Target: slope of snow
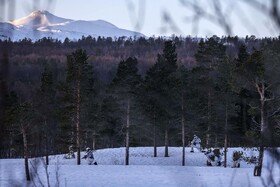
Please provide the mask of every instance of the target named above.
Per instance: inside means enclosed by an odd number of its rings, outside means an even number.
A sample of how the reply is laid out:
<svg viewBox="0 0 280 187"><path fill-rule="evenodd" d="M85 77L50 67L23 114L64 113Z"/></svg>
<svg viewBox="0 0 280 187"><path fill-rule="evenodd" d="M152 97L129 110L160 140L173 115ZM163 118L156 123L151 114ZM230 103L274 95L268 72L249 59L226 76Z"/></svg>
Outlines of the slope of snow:
<svg viewBox="0 0 280 187"><path fill-rule="evenodd" d="M102 20L97 20L95 21L88 21L95 24L98 26L104 27L105 29L105 27L108 28L119 28L114 25L106 21Z"/></svg>
<svg viewBox="0 0 280 187"><path fill-rule="evenodd" d="M226 186L239 187L254 186L259 187L263 186L262 179L266 183L269 172L264 168L273 161L266 151L262 178L253 176L253 165L249 165L242 163L240 168L209 167L205 166L206 158L202 152L189 153L190 148L186 148L186 166L181 166L181 148L172 147L168 150L170 154L168 158L163 157L164 149L163 147L158 148L158 158L153 158L153 147L143 147L139 148L130 148L130 166L124 166L124 155L125 148L105 149L94 151L95 158L99 165L87 165L84 159L79 167L74 159L63 159L63 155L50 156L50 164L47 172L50 178L50 186L54 186L58 180L60 186L80 187L78 186L114 187L184 187L188 186L193 187L222 187ZM34 186L32 182L28 183L24 180L25 176L24 171L24 159L0 159L0 187L17 186ZM38 161L37 166L40 179L43 185L47 186L46 173L42 159L36 159L32 159L30 169L34 165L36 160ZM272 170L272 176L275 181L280 181L279 166ZM235 150L244 150L240 148L232 148L228 150L231 154ZM246 154L255 154L256 151L247 150ZM38 186L39 182L38 177L32 176Z"/></svg>
<svg viewBox="0 0 280 187"><path fill-rule="evenodd" d="M38 10L31 13L31 14L27 16L10 22L12 24L18 27L32 27L36 29L36 28L41 27L51 26L52 25L59 24L71 21L74 21L70 19L66 19L55 16L47 11L42 10Z"/></svg>
<svg viewBox="0 0 280 187"><path fill-rule="evenodd" d="M0 23L0 39L6 39L11 38L12 41L17 41L25 38L29 38L33 41L37 40L44 37L50 37L54 39L64 40L67 36L71 40L75 40L79 39L83 36L87 36L98 37L98 36L105 37L119 37L123 36L128 37L137 37L144 36L143 34L119 28L112 24L108 22L101 20L92 21L76 20L61 18L56 16L52 14L47 11L34 11L29 15L25 17L9 22Z"/></svg>

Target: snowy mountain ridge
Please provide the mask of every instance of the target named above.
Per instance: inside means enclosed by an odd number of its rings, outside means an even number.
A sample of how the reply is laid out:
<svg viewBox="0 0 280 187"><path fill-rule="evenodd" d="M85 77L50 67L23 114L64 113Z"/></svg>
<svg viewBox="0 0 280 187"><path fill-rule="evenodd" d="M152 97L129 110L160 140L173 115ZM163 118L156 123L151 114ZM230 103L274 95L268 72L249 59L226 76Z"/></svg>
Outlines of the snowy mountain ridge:
<svg viewBox="0 0 280 187"><path fill-rule="evenodd" d="M50 37L54 39L63 40L67 37L71 40L76 40L82 38L82 36L103 37L123 37L140 37L145 35L138 32L131 31L119 28L116 26L106 21L102 20L89 21L79 20L75 20L58 17L45 10L37 10L26 16L19 19L7 22L0 22L0 39L5 40L10 38L13 41L17 41L25 38L29 38L33 41L37 40L44 37Z"/></svg>

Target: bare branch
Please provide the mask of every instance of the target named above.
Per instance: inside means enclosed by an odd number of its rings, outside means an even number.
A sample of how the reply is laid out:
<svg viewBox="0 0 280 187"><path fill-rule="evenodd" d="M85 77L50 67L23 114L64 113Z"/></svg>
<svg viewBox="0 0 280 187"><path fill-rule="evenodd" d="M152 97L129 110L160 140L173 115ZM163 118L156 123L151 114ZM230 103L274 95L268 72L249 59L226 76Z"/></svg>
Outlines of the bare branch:
<svg viewBox="0 0 280 187"><path fill-rule="evenodd" d="M251 118L253 123L257 125L258 128L260 125L261 124L256 121L254 116Z"/></svg>
<svg viewBox="0 0 280 187"><path fill-rule="evenodd" d="M135 10L135 6L131 1L127 0L126 1L127 8L128 10L130 15L129 17L131 20L131 22L134 26L135 30L140 31L142 28L144 24L145 13L146 7L146 1L144 0L140 1L140 0L138 2L139 7L138 10L138 14L137 16L137 11Z"/></svg>
<svg viewBox="0 0 280 187"><path fill-rule="evenodd" d="M195 2L195 3L190 1L182 0L180 0L180 3L185 7L192 10L194 14L193 17L193 23L195 23L195 27L197 27L197 21L199 21L201 19L205 19L219 26L229 35L233 34L232 33L232 29L230 25L230 21L226 20L229 16L230 12L225 13L222 11L222 7L220 1L218 0L214 1L216 0L211 1L214 8L213 12L208 12L201 6Z"/></svg>
<svg viewBox="0 0 280 187"><path fill-rule="evenodd" d="M257 9L261 12L265 14L266 15L270 16L279 29L280 29L280 14L278 10L278 1L276 0L270 0L270 7L266 5L264 4L266 3L261 3L261 2L257 0L253 0L249 1L244 0L244 2L253 7ZM267 4L267 1L266 2Z"/></svg>
<svg viewBox="0 0 280 187"><path fill-rule="evenodd" d="M172 18L170 14L166 11L163 11L162 13L162 17L163 21L167 24L170 29L171 30L177 33L182 33L178 26L177 26L175 22ZM162 27L161 29L164 33L167 29L165 27Z"/></svg>
<svg viewBox="0 0 280 187"><path fill-rule="evenodd" d="M269 118L274 116L278 114L279 114L280 110L280 107L276 109L273 113L268 116Z"/></svg>
<svg viewBox="0 0 280 187"><path fill-rule="evenodd" d="M223 13L222 13L220 1L218 0L214 1L213 2L215 11L217 15L217 21L223 28L224 26L224 28L227 34L228 33L230 36L232 33L231 28L229 24L226 19L228 17Z"/></svg>
<svg viewBox="0 0 280 187"><path fill-rule="evenodd" d="M269 98L264 98L264 100L265 102L270 101L275 99L274 95L273 97Z"/></svg>
<svg viewBox="0 0 280 187"><path fill-rule="evenodd" d="M251 107L250 108L254 109L258 109L260 108L256 106L252 106L251 104L247 104Z"/></svg>

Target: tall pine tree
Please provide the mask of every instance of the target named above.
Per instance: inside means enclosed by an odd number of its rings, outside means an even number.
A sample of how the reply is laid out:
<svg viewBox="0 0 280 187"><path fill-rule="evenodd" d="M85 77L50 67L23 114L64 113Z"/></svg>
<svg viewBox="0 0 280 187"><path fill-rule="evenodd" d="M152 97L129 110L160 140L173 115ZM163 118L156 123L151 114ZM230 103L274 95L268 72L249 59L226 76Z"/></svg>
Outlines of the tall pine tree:
<svg viewBox="0 0 280 187"><path fill-rule="evenodd" d="M93 94L93 74L92 67L87 63L88 57L86 51L81 49L79 49L67 56L67 63L66 92L67 96L66 102L68 102L67 108L68 118L71 118L71 120L76 137L76 143L75 141L77 152L77 164L80 165L81 161L81 157L80 155L82 139L81 138L81 133L84 129L81 123L84 117L85 119L86 108L90 107L92 111L93 104L90 102L91 106L87 106L89 99L89 97L93 97L92 92Z"/></svg>
<svg viewBox="0 0 280 187"><path fill-rule="evenodd" d="M146 109L151 110L151 115L150 119L153 119L154 129L154 156L157 156L156 149L156 123L162 124L162 126L158 126L164 129L165 157L168 157L169 133L170 128L174 121L175 113L174 115L175 101L175 95L177 62L177 56L175 43L169 40L164 43L164 48L162 54L158 54L157 61L148 71L145 78L145 90L147 94L147 98L148 104Z"/></svg>
<svg viewBox="0 0 280 187"><path fill-rule="evenodd" d="M137 102L138 93L139 89L139 86L141 82L141 77L138 73L138 69L137 66L138 62L136 58L129 57L129 58L119 63L116 75L112 82L112 87L114 94L114 95L117 99L120 105L121 110L123 114L122 122L126 133L125 134L125 145L126 149L125 158L125 165L129 165L129 157L130 137L131 123L135 123L135 121L132 121L132 116L135 116L137 108L135 106Z"/></svg>

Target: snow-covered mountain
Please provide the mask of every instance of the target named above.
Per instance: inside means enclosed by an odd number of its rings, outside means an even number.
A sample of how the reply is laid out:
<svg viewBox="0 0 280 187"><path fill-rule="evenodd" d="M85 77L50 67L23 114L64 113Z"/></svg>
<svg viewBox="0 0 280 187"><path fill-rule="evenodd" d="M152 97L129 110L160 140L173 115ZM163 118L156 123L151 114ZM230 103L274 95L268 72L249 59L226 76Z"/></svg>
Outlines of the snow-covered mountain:
<svg viewBox="0 0 280 187"><path fill-rule="evenodd" d="M38 10L33 12L29 15L19 19L13 21L7 22L0 22L0 39L4 40L10 38L14 41L17 41L21 39L28 38L32 39L34 41L44 37L50 37L56 39L63 40L67 37L72 40L75 40L85 36L91 35L93 37L99 37L97 36L106 37L123 37L121 36L130 37L140 37L145 35L138 32L131 31L119 28L111 23L102 20L90 21L76 20L61 18L56 16L52 14L47 11L42 10Z"/></svg>

